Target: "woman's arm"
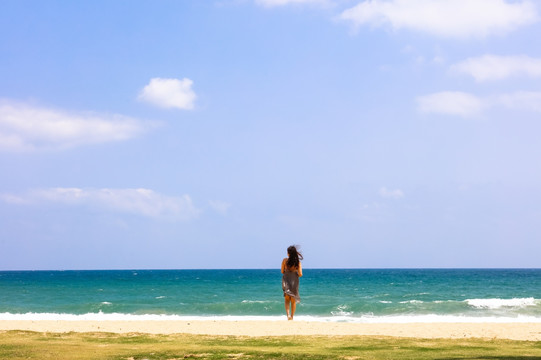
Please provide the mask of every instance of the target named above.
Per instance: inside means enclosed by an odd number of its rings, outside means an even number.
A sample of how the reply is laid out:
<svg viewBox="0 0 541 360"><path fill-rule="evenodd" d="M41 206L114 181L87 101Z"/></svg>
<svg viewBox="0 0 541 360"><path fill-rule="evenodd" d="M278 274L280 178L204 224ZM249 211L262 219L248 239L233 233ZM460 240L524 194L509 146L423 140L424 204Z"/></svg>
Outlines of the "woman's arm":
<svg viewBox="0 0 541 360"><path fill-rule="evenodd" d="M299 262L298 268L297 272L300 278L301 277L303 276L302 273L302 266L300 260Z"/></svg>
<svg viewBox="0 0 541 360"><path fill-rule="evenodd" d="M281 273L283 274L285 271L286 263L287 259L285 258L284 258L281 265Z"/></svg>

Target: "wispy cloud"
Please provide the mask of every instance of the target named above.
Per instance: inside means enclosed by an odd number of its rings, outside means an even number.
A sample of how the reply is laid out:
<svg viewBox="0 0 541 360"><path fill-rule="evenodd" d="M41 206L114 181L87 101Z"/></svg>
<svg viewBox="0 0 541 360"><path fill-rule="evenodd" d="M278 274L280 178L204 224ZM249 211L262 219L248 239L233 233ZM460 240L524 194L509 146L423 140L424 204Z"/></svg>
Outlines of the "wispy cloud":
<svg viewBox="0 0 541 360"><path fill-rule="evenodd" d="M212 209L219 213L223 215L226 215L228 211L231 206L231 204L226 202L220 201L209 201L209 205L210 205Z"/></svg>
<svg viewBox="0 0 541 360"><path fill-rule="evenodd" d="M275 7L288 5L293 4L319 4L317 5L325 4L329 3L329 0L255 0L255 3L265 7Z"/></svg>
<svg viewBox="0 0 541 360"><path fill-rule="evenodd" d="M0 100L0 151L23 151L47 149L65 149L84 145L127 140L136 137L148 129L149 125L135 119L116 114L102 114L90 112L75 112L43 107L10 100Z"/></svg>
<svg viewBox="0 0 541 360"><path fill-rule="evenodd" d="M90 206L114 212L129 213L154 218L162 218L172 220L188 221L196 218L201 213L193 204L191 198L187 195L176 197L166 196L145 188L131 189L107 189L53 188L31 190L23 195L9 194L1 194L0 199L8 203L22 205L26 204L51 203L62 204L68 206Z"/></svg>
<svg viewBox="0 0 541 360"><path fill-rule="evenodd" d="M449 91L445 91L417 97L418 110L423 113L434 113L454 115L465 117L470 117L480 114L486 105L484 101L476 96L465 92Z"/></svg>
<svg viewBox="0 0 541 360"><path fill-rule="evenodd" d="M399 199L404 197L404 192L400 189L388 189L385 187L381 187L379 191L379 195L384 198Z"/></svg>
<svg viewBox="0 0 541 360"><path fill-rule="evenodd" d="M530 111L541 112L541 92L532 92L520 91L514 93L502 95L497 98L497 102L502 105L508 108L513 109Z"/></svg>
<svg viewBox="0 0 541 360"><path fill-rule="evenodd" d="M479 82L488 81L501 80L516 76L541 77L541 58L533 58L525 55L517 56L507 56L485 55L480 57L470 58L451 66L450 70L455 73L460 73L469 75Z"/></svg>
<svg viewBox="0 0 541 360"><path fill-rule="evenodd" d="M385 204L376 202L371 203L363 205L352 214L354 218L358 219L364 222L371 223L379 223L384 222L388 215L388 209Z"/></svg>
<svg viewBox="0 0 541 360"><path fill-rule="evenodd" d="M186 110L190 110L194 108L195 101L197 97L195 93L192 89L193 81L187 78L182 79L158 78L153 78L141 91L138 97L140 101L146 102L161 108L174 108Z"/></svg>
<svg viewBox="0 0 541 360"><path fill-rule="evenodd" d="M399 30L404 29L418 31L441 37L456 38L483 38L491 35L508 33L522 26L537 22L539 18L536 7L531 0L508 2L501 0L368 0L346 10L340 15L341 19L351 21L357 28L364 25L375 27L389 27Z"/></svg>
<svg viewBox="0 0 541 360"><path fill-rule="evenodd" d="M474 117L483 113L483 111L499 107L504 108L522 111L535 112L541 112L541 92L534 92L518 91L516 92L492 96L482 97L467 93L461 92L441 92L418 97L417 102L418 110L423 113L430 113L452 115L464 117Z"/></svg>

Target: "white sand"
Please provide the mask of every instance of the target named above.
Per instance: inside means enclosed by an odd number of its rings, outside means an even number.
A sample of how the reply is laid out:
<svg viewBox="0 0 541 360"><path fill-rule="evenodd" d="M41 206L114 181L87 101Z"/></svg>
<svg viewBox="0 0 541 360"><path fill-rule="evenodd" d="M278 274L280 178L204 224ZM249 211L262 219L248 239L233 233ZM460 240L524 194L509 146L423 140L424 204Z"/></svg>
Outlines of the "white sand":
<svg viewBox="0 0 541 360"><path fill-rule="evenodd" d="M313 335L335 336L352 335L405 337L426 338L490 338L537 341L541 341L541 323L416 323L394 324L371 324L288 321L219 321L207 320L185 321L161 321L157 320L143 321L113 321L105 320L101 321L35 320L0 320L0 330L26 330L42 332L99 332L132 333L170 334L179 333L215 335L254 336Z"/></svg>

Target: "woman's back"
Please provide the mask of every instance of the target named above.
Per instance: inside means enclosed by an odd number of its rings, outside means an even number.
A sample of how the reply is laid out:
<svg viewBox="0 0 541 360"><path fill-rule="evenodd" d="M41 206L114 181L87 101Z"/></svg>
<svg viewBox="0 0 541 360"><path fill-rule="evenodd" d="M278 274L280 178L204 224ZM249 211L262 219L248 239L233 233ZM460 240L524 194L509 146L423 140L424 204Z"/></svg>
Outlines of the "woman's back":
<svg viewBox="0 0 541 360"><path fill-rule="evenodd" d="M289 320L293 320L293 316L295 312L297 302L300 302L299 289L299 279L302 275L302 266L300 261L303 257L297 250L295 246L291 246L287 249L288 257L283 259L281 266L281 271L283 275L282 280L282 288L284 293L286 313Z"/></svg>
<svg viewBox="0 0 541 360"><path fill-rule="evenodd" d="M288 263L288 258L284 258L282 263L281 270L282 273L289 272L293 272L298 274L300 278L302 275L302 266L300 261L299 261L297 266L289 266Z"/></svg>

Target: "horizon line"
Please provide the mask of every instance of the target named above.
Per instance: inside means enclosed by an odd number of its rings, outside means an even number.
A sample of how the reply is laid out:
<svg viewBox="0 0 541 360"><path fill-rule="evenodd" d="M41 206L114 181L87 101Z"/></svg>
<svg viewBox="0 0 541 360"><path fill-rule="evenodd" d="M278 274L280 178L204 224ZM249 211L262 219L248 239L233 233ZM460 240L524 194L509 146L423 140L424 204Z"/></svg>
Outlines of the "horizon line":
<svg viewBox="0 0 541 360"><path fill-rule="evenodd" d="M222 271L226 270L230 271L247 270L274 270L279 271L279 268L108 268L96 268L94 269L0 269L0 272L19 272L60 271ZM357 267L313 267L303 267L303 270L541 270L541 267Z"/></svg>

